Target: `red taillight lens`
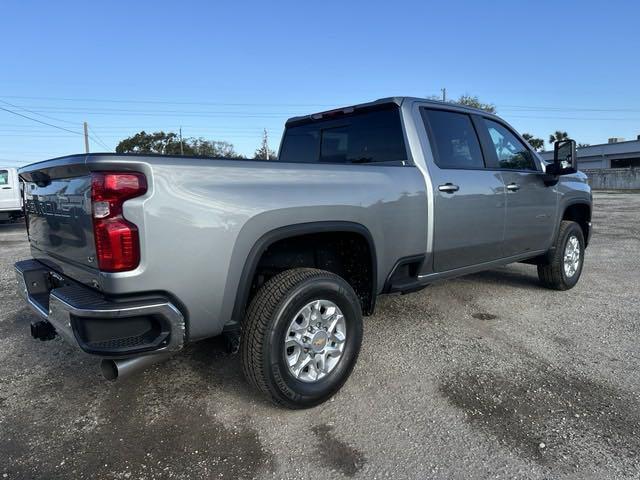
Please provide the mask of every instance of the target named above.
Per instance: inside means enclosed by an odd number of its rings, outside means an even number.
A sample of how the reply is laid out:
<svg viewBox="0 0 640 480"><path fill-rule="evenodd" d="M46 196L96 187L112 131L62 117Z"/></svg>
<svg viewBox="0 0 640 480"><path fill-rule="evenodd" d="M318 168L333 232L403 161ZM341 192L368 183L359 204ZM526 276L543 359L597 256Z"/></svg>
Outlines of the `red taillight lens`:
<svg viewBox="0 0 640 480"><path fill-rule="evenodd" d="M134 269L138 266L140 259L140 247L137 227L123 218L122 207L125 201L144 194L147 190L147 184L144 174L138 173L93 172L92 177L92 203L93 221L96 252L99 269L106 272L120 272Z"/></svg>

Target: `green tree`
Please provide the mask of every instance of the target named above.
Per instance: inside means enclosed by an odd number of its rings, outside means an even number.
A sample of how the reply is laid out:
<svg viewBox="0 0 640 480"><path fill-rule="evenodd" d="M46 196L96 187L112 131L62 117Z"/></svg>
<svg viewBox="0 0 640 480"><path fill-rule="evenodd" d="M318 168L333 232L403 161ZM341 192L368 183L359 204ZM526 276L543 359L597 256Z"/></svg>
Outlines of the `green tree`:
<svg viewBox="0 0 640 480"><path fill-rule="evenodd" d="M184 138L181 143L179 135L173 132L159 132L149 133L142 131L121 141L116 147L116 153L151 153L167 155L202 156L220 158L243 158L235 150L233 144L225 141L206 140L202 138Z"/></svg>
<svg viewBox="0 0 640 480"><path fill-rule="evenodd" d="M152 153L168 155L180 155L181 151L179 137L176 133L160 131L161 132L147 133L144 130L136 134L121 141L116 147L116 153ZM194 155L193 151L188 144L183 144L183 150L185 155Z"/></svg>
<svg viewBox="0 0 640 480"><path fill-rule="evenodd" d="M523 133L522 136L530 145L535 151L540 151L544 146L544 140L539 138L534 137L532 134L527 133Z"/></svg>
<svg viewBox="0 0 640 480"><path fill-rule="evenodd" d="M560 141L569 139L569 134L565 131L560 131L558 130L549 136L549 143L553 145L556 141Z"/></svg>
<svg viewBox="0 0 640 480"><path fill-rule="evenodd" d="M189 138L187 141L189 145L193 150L197 156L202 156L220 158L237 159L244 157L236 152L233 144L225 141L211 141L200 138Z"/></svg>
<svg viewBox="0 0 640 480"><path fill-rule="evenodd" d="M480 100L478 96L474 96L467 94L465 94L460 96L457 100L446 100L447 104L448 103L463 105L479 109L484 110L490 113L496 113L496 108L494 104L484 103ZM432 100L440 101L443 99L439 96L435 95L431 95L426 97L427 99Z"/></svg>
<svg viewBox="0 0 640 480"><path fill-rule="evenodd" d="M486 111L490 113L496 113L496 108L494 104L486 103L481 102L478 96L472 96L468 94L465 94L460 96L457 100L453 101L452 103L463 105L479 109Z"/></svg>

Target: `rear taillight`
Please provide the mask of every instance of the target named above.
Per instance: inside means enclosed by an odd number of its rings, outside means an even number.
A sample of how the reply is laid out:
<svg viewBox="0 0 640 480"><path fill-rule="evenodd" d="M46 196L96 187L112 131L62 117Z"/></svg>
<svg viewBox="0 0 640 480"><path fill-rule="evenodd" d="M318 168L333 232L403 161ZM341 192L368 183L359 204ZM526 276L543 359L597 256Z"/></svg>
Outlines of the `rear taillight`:
<svg viewBox="0 0 640 480"><path fill-rule="evenodd" d="M134 269L138 266L140 259L140 247L137 227L123 217L123 203L127 200L144 194L148 190L145 176L140 173L93 172L92 177L92 211L96 253L99 269L106 272L120 272Z"/></svg>

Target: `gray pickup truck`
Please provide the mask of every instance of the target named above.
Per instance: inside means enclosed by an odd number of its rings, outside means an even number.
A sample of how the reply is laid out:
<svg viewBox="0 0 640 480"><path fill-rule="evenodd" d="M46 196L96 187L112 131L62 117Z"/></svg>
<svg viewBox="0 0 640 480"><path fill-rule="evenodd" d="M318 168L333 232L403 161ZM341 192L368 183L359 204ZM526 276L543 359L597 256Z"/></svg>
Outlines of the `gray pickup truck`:
<svg viewBox="0 0 640 480"><path fill-rule="evenodd" d="M60 336L83 352L100 357L103 376L113 380L168 357L190 342L222 334L237 341L246 378L277 404L292 408L307 408L325 401L343 385L356 363L363 335L362 315L372 315L379 294L413 292L437 281L520 261L536 265L542 285L559 291L573 287L579 279L591 230L592 196L585 175L577 171L575 141L556 143L554 162L546 164L506 122L484 111L416 98L394 97L288 120L277 160L266 161L109 154L74 155L32 164L20 170L32 258L15 264L19 290L40 317L31 324L32 336L44 340Z"/></svg>

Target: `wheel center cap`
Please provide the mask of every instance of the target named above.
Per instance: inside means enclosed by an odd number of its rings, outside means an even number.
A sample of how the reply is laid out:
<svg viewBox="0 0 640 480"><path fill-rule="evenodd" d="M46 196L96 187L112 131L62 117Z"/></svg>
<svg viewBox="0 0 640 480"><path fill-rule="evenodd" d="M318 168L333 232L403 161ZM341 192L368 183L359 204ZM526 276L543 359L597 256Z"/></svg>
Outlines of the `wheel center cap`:
<svg viewBox="0 0 640 480"><path fill-rule="evenodd" d="M311 345L312 349L316 352L320 352L324 349L326 345L328 340L328 336L326 332L322 330L316 332L313 336L311 340Z"/></svg>

